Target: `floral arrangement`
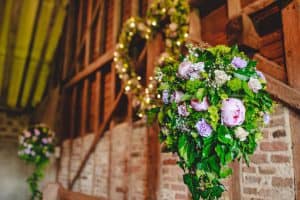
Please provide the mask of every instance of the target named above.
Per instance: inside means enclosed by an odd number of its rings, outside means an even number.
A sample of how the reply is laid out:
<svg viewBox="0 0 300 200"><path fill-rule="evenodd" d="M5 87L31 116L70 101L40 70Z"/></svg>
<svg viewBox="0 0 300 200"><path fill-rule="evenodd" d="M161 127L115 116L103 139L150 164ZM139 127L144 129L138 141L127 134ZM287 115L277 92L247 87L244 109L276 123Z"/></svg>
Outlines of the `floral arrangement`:
<svg viewBox="0 0 300 200"><path fill-rule="evenodd" d="M54 137L55 135L53 131L52 131L44 125L35 125L23 131L19 138L19 149L18 154L20 158L30 164L33 164L35 167L33 174L27 179L28 184L29 184L32 195L31 199L42 199L42 194L39 190L38 186L38 182L43 178L43 171L46 165L48 164L50 156L54 153Z"/></svg>
<svg viewBox="0 0 300 200"><path fill-rule="evenodd" d="M177 0L155 0L148 8L146 17L144 19L137 17L132 17L126 21L121 32L116 50L114 54L114 58L115 66L120 78L124 83L126 92L131 92L135 98L135 101L138 106L140 111L139 116L143 117L144 111L154 106L151 100L156 98L155 88L157 83L156 80L151 77L148 86L144 89L141 83L141 77L137 75L132 64L132 58L131 58L129 48L132 44L133 39L138 36L147 41L154 37L156 33L161 32L163 33L165 41L165 52L161 54L159 59L162 63L165 58L179 54L181 45L183 44L188 36L188 26L189 6L187 1Z"/></svg>
<svg viewBox="0 0 300 200"><path fill-rule="evenodd" d="M272 110L273 102L266 90L266 80L263 74L256 70L256 62L250 59L236 47L217 46L204 49L189 44L187 55L178 60L171 57L167 58L156 71L156 79L159 83L157 90L161 97L161 101L157 103L157 107L148 111L148 120L158 119L161 128L160 135L160 140L165 144L168 151L176 153L179 157L178 165L185 171L183 179L191 191L194 200L202 199L216 199L220 197L225 189L220 180L232 174L232 169L227 165L237 159L243 158L249 164L249 155L253 154L262 135L260 128L269 121L268 113Z"/></svg>

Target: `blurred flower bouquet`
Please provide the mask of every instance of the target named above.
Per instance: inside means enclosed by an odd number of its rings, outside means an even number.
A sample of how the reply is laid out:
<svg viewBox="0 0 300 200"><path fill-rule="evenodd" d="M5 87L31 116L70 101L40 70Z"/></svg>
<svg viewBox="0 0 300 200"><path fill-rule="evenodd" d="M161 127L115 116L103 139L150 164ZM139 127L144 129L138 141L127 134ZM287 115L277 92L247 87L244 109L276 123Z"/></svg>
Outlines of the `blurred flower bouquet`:
<svg viewBox="0 0 300 200"><path fill-rule="evenodd" d="M191 192L194 200L202 199L216 199L220 197L225 189L220 180L232 174L232 169L227 165L236 159L242 158L249 164L249 155L253 154L258 142L262 137L260 128L269 121L268 113L272 110L273 102L266 90L266 80L263 74L256 70L256 62L250 59L236 47L217 46L204 49L189 44L187 55L181 57L180 61L170 57L164 60L156 70L158 86L157 91L162 100L147 113L148 120L158 119L161 128L160 139L166 146L167 150L178 154L180 159L178 165L185 171L184 180Z"/></svg>
<svg viewBox="0 0 300 200"><path fill-rule="evenodd" d="M42 194L39 190L38 186L38 182L43 178L43 171L46 165L48 164L50 156L54 153L55 146L54 145L54 132L52 131L44 125L36 125L23 131L19 138L19 149L18 154L20 158L30 164L33 164L35 167L33 174L27 179L28 184L29 184L32 195L31 199L42 199Z"/></svg>

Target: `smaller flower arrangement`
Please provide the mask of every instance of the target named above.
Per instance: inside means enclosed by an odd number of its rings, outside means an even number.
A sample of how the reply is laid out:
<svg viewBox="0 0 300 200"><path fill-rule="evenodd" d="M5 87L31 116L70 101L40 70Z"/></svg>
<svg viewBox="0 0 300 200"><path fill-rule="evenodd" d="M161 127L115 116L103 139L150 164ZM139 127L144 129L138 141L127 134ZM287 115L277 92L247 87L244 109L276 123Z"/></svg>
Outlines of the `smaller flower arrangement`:
<svg viewBox="0 0 300 200"><path fill-rule="evenodd" d="M35 167L33 174L27 179L28 184L29 184L32 195L31 199L42 199L42 194L39 190L38 186L38 182L43 178L43 171L46 165L48 164L50 157L54 152L55 147L54 142L54 136L55 136L54 132L44 125L40 124L31 127L25 130L20 134L19 139L19 147L18 156L23 160L30 164L33 164Z"/></svg>
<svg viewBox="0 0 300 200"><path fill-rule="evenodd" d="M182 56L180 60L168 57L156 71L159 72L160 78L157 90L161 97L161 101L156 102L156 107L148 111L147 116L149 120L157 118L161 128L160 139L166 146L168 151L175 153L180 157L178 164L185 172L183 178L190 190L194 200L205 199L216 199L220 197L225 189L220 180L232 174L232 169L227 165L235 160L243 158L249 164L249 155L253 154L257 146L258 141L262 138L261 127L269 121L269 113L272 109L273 102L270 96L266 91L266 80L262 73L256 70L256 62L250 59L236 47L218 46L204 49L189 44L187 55Z"/></svg>

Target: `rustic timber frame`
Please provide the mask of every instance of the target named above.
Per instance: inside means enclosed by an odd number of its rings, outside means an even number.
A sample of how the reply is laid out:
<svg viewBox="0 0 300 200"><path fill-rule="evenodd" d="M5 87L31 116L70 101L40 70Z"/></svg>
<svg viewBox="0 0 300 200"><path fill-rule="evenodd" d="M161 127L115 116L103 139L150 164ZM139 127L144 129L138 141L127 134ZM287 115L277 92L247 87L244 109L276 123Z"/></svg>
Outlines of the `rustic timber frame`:
<svg viewBox="0 0 300 200"><path fill-rule="evenodd" d="M62 132L70 134L63 136L72 140L76 137L82 137L92 131L95 135L94 140L82 160L77 172L74 176L69 175L69 189L72 189L75 182L79 177L89 157L106 130L112 129L117 122L126 120L131 124L134 113L131 106L132 98L129 94L125 99L122 86L116 75L112 62L114 48L123 21L131 15L144 14L146 5L152 1L131 0L129 13L122 8L123 1L119 0L106 1L102 0L94 1L82 1L69 5L69 12L64 39L63 50L64 58L62 62L61 79L63 83L63 93L65 97L65 119L69 119L67 126L63 127ZM295 114L291 115L292 137L294 146L293 151L297 198L300 198L300 143L299 136L295 135L299 129L300 120L299 116L300 104L300 68L296 65L300 65L300 39L299 35L300 31L300 0L286 1L285 5L280 5L274 0L256 0L251 1L237 0L217 0L215 4L208 0L190 0L191 9L190 20L190 40L200 42L204 41L213 44L219 43L228 44L237 43L259 61L258 69L266 73L266 77L269 83L268 90L273 96L294 110ZM147 198L156 200L155 196L157 189L160 146L157 136L157 127L148 128L148 145L153 148L148 148L147 177ZM137 66L146 64L145 77L153 75L154 60L162 52L162 36L158 35L153 41L144 47L136 61ZM230 196L240 199L240 188L239 163L234 163L235 174L232 178ZM272 32L265 34L261 27L273 20L280 19L281 24L277 24ZM215 17L219 17L222 29L214 33L209 24ZM125 113L121 118L114 115L121 102L127 104ZM128 188L124 187L122 192L126 193ZM209 8L211 11L204 11L203 8ZM72 149L72 143L69 150L71 155ZM108 13L109 8L113 12ZM125 182L128 177L124 176Z"/></svg>

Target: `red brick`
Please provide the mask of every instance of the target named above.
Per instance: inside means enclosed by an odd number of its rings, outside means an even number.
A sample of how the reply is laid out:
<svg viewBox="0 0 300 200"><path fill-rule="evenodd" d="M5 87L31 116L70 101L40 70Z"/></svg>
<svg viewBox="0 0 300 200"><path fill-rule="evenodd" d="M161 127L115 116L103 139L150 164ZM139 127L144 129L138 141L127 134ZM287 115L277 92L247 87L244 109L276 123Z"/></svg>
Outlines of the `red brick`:
<svg viewBox="0 0 300 200"><path fill-rule="evenodd" d="M177 164L177 160L175 159L167 159L163 161L163 164L166 165L176 165Z"/></svg>
<svg viewBox="0 0 300 200"><path fill-rule="evenodd" d="M175 199L178 200L186 200L187 199L187 195L182 194L178 194L178 192L175 196Z"/></svg>
<svg viewBox="0 0 300 200"><path fill-rule="evenodd" d="M277 177L273 177L272 180L272 186L277 187L292 187L293 183L293 179L291 178L285 178Z"/></svg>
<svg viewBox="0 0 300 200"><path fill-rule="evenodd" d="M256 194L257 193L257 189L256 188L252 188L246 187L244 188L243 189L244 193L249 194Z"/></svg>
<svg viewBox="0 0 300 200"><path fill-rule="evenodd" d="M261 180L261 177L251 176L245 176L245 182L251 184L259 184Z"/></svg>
<svg viewBox="0 0 300 200"><path fill-rule="evenodd" d="M172 184L171 187L172 190L179 191L185 191L185 186L183 185L176 184Z"/></svg>
<svg viewBox="0 0 300 200"><path fill-rule="evenodd" d="M255 154L251 157L251 161L256 164L268 163L267 162L267 155L265 154Z"/></svg>
<svg viewBox="0 0 300 200"><path fill-rule="evenodd" d="M242 172L249 173L255 173L256 172L256 168L254 167L243 167L242 170Z"/></svg>
<svg viewBox="0 0 300 200"><path fill-rule="evenodd" d="M276 171L277 170L273 167L269 166L260 166L259 169L259 173L262 174L274 174Z"/></svg>
<svg viewBox="0 0 300 200"><path fill-rule="evenodd" d="M290 161L290 157L289 156L281 155L272 155L271 157L271 161L275 163L286 163Z"/></svg>
<svg viewBox="0 0 300 200"><path fill-rule="evenodd" d="M274 141L276 142L261 142L260 147L261 150L264 151L287 151L288 149L288 144L284 142L278 141Z"/></svg>

